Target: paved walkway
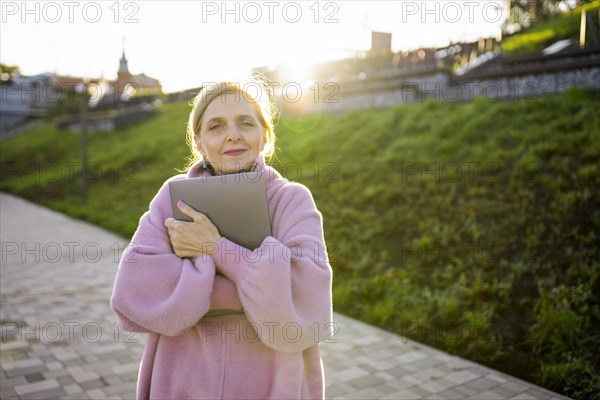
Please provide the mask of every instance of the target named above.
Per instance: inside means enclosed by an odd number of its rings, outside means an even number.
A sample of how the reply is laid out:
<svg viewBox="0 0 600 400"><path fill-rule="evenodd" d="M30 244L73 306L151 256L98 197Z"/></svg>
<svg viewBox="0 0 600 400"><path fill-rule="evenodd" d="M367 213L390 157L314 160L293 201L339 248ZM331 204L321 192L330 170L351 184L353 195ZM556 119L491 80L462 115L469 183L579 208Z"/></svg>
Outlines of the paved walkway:
<svg viewBox="0 0 600 400"><path fill-rule="evenodd" d="M134 399L137 373L145 339L144 334L131 334L119 330L108 303L120 254L127 244L127 240L92 225L65 216L8 194L0 194L2 259L0 273L1 293L0 399ZM339 328L332 341L321 345L326 370L327 398L449 399L566 399L556 394L518 379L406 339L336 313L335 320Z"/></svg>

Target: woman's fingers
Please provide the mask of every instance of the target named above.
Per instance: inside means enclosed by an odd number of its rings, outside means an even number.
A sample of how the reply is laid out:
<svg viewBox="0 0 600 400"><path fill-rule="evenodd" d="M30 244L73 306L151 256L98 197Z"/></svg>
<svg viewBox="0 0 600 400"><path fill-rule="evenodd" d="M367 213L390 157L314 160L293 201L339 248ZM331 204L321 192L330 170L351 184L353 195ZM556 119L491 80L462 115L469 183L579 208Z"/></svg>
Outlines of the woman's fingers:
<svg viewBox="0 0 600 400"><path fill-rule="evenodd" d="M199 212L194 209L181 200L179 200L177 204L180 210L185 214L191 218L194 222L199 223L205 223L208 218L207 218L205 214Z"/></svg>
<svg viewBox="0 0 600 400"><path fill-rule="evenodd" d="M194 218L194 222L180 221L173 218L167 218L164 223L168 234L171 245L175 254L180 257L193 257L202 254L212 254L215 250L215 246L220 237L217 229L205 215L194 210L188 206L184 206L188 212L190 217Z"/></svg>

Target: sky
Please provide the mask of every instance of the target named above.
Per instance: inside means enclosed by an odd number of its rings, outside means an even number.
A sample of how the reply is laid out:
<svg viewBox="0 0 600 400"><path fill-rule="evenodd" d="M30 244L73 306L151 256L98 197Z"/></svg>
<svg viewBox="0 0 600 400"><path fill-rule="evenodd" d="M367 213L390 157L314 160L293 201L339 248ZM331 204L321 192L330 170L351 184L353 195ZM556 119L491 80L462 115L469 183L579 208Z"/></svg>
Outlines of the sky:
<svg viewBox="0 0 600 400"><path fill-rule="evenodd" d="M356 52L369 50L371 43L371 31L392 32L392 51L447 45L451 42L476 40L481 37L496 37L506 14L506 0L475 0L317 1L179 1L10 1L0 0L0 62L19 66L23 75L32 75L47 72L96 78L103 74L106 79L115 79L124 47L130 72L134 74L143 73L159 80L166 93L200 86L204 82L211 82L243 75L252 68L262 66L291 69L300 77L309 65L329 60L355 56Z"/></svg>

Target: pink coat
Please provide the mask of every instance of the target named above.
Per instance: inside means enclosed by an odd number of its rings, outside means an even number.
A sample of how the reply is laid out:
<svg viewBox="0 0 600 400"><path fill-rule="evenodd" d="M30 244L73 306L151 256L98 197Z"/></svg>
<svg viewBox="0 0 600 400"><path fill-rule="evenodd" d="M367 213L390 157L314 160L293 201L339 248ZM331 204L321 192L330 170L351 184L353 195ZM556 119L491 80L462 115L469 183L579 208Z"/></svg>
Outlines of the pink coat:
<svg viewBox="0 0 600 400"><path fill-rule="evenodd" d="M272 232L256 250L250 251L222 237L213 256L199 256L192 259L178 257L172 250L164 221L172 215L168 181L187 178L185 174L176 175L165 182L151 202L148 210L141 218L131 242L122 255L114 286L111 303L121 328L129 331L149 333L140 367L137 389L137 399L211 399L226 398L267 399L324 398L324 373L318 343L332 335L332 272L326 252L321 216L308 189L299 183L288 182L274 169L266 165L261 156L256 163L266 174L265 181ZM187 173L187 177L199 177L206 173L197 162ZM216 316L206 315L222 309L242 310L238 313Z"/></svg>

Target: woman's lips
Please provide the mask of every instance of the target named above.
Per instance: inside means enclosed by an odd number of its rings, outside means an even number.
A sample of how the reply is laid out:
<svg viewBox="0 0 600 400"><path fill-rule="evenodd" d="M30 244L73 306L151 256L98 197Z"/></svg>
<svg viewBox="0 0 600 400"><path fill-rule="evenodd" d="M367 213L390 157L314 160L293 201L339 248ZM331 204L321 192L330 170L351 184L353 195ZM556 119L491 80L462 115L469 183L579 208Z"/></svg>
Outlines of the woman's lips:
<svg viewBox="0 0 600 400"><path fill-rule="evenodd" d="M234 156L239 155L245 152L247 150L240 149L242 150L233 150L227 151L223 154Z"/></svg>

